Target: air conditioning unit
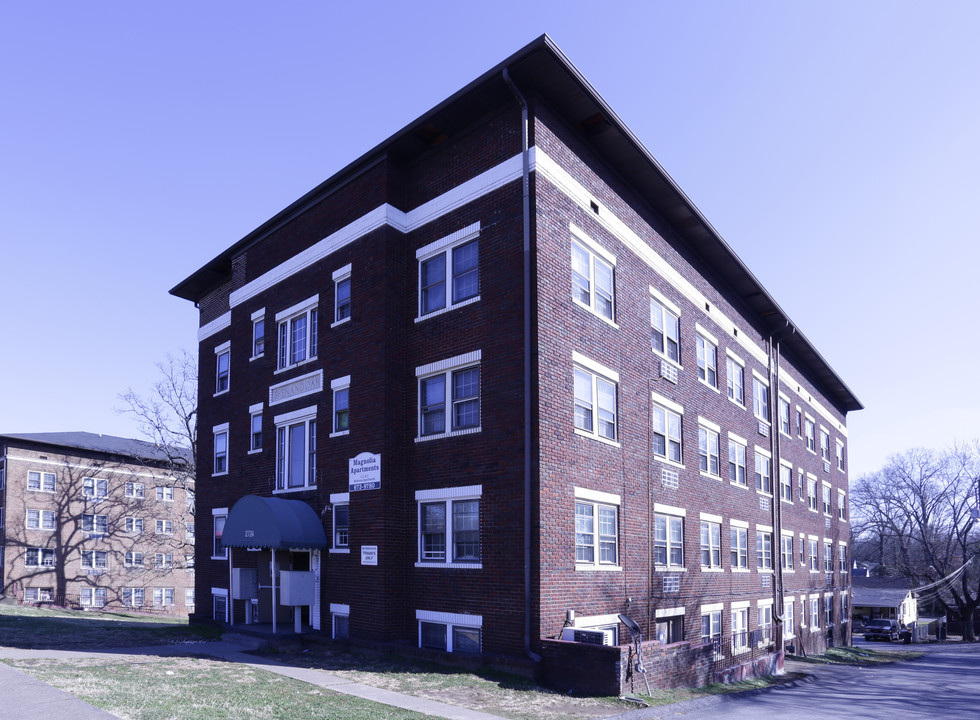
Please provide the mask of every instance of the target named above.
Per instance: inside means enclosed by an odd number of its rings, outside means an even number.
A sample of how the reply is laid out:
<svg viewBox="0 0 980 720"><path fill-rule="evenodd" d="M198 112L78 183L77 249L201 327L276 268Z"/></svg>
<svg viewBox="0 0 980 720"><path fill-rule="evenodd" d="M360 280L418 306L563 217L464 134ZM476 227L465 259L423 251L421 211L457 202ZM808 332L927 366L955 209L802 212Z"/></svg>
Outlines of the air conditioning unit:
<svg viewBox="0 0 980 720"><path fill-rule="evenodd" d="M674 384L678 384L679 372L677 367L665 359L661 359L660 364L660 377Z"/></svg>
<svg viewBox="0 0 980 720"><path fill-rule="evenodd" d="M562 640L598 645L603 645L612 646L614 643L614 631L611 629L580 629L569 627L565 627L562 632Z"/></svg>
<svg viewBox="0 0 980 720"><path fill-rule="evenodd" d="M758 434L764 436L768 437L770 430L770 425L764 421L760 420L758 422Z"/></svg>

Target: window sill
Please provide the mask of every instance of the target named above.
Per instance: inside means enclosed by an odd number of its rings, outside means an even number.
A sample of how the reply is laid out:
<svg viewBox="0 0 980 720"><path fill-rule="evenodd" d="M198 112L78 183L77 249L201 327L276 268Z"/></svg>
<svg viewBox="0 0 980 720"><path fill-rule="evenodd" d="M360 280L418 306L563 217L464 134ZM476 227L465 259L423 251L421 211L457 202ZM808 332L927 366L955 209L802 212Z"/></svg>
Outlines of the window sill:
<svg viewBox="0 0 980 720"><path fill-rule="evenodd" d="M738 488L747 490L748 488L747 483L742 483L735 481L729 481L730 485Z"/></svg>
<svg viewBox="0 0 980 720"><path fill-rule="evenodd" d="M610 446L619 448L621 445L620 441L613 440L582 430L579 428L575 428L574 433L579 436L585 438L597 441Z"/></svg>
<svg viewBox="0 0 980 720"><path fill-rule="evenodd" d="M756 488L756 494L762 496L769 497L767 498L772 498L773 496L771 491L759 490L761 489Z"/></svg>
<svg viewBox="0 0 980 720"><path fill-rule="evenodd" d="M262 452L262 448L256 448L258 449L253 449L248 451L247 455L253 455L258 454Z"/></svg>
<svg viewBox="0 0 980 720"><path fill-rule="evenodd" d="M349 322L351 321L351 316L348 316L340 320L333 322L330 327L334 328Z"/></svg>
<svg viewBox="0 0 980 720"><path fill-rule="evenodd" d="M660 573L660 572L664 573L687 572L687 568L684 566L665 566L657 565L654 567L654 571Z"/></svg>
<svg viewBox="0 0 980 720"><path fill-rule="evenodd" d="M317 361L318 358L315 356L302 361L297 363L286 366L287 367L278 368L274 371L274 375L282 374L309 364Z"/></svg>
<svg viewBox="0 0 980 720"><path fill-rule="evenodd" d="M223 561L227 560L227 556L216 556L212 555L211 558L213 560L218 560Z"/></svg>
<svg viewBox="0 0 980 720"><path fill-rule="evenodd" d="M620 327L615 321L597 312L591 307L574 298L573 299L573 304L610 326L618 330Z"/></svg>
<svg viewBox="0 0 980 720"><path fill-rule="evenodd" d="M309 491L315 491L318 487L315 485L310 485L308 486L298 487L282 489L277 489L273 490L273 495L285 494Z"/></svg>
<svg viewBox="0 0 980 720"><path fill-rule="evenodd" d="M722 481L721 475L713 475L706 471L699 470L699 475L705 478L717 481Z"/></svg>
<svg viewBox="0 0 980 720"><path fill-rule="evenodd" d="M212 473L212 477L220 477L229 475L228 471L224 471L222 472L216 473Z"/></svg>
<svg viewBox="0 0 980 720"><path fill-rule="evenodd" d="M414 567L419 568L455 569L461 569L482 570L482 563L445 562L416 562Z"/></svg>
<svg viewBox="0 0 980 720"><path fill-rule="evenodd" d="M740 409L745 410L747 409L743 402L741 402L733 398L729 397L729 401L733 404L740 408Z"/></svg>
<svg viewBox="0 0 980 720"><path fill-rule="evenodd" d="M349 548L331 548L328 550L329 554L345 554L349 555L351 552Z"/></svg>
<svg viewBox="0 0 980 720"><path fill-rule="evenodd" d="M222 390L214 393L212 397L219 397L219 396L228 394L230 390L230 388L228 389Z"/></svg>
<svg viewBox="0 0 980 720"><path fill-rule="evenodd" d="M724 569L720 567L709 567L701 566L701 573L723 573Z"/></svg>
<svg viewBox="0 0 980 720"><path fill-rule="evenodd" d="M583 563L576 563L575 569L577 573L581 571L588 572L621 572L623 568L618 565L599 564L599 565Z"/></svg>
<svg viewBox="0 0 980 720"><path fill-rule="evenodd" d="M698 382L702 385L710 389L719 394L721 393L720 388L712 385L708 381L704 380L699 377Z"/></svg>
<svg viewBox="0 0 980 720"><path fill-rule="evenodd" d="M682 470L686 469L685 465L658 455L654 455L653 460L662 464L678 469Z"/></svg>
<svg viewBox="0 0 980 720"><path fill-rule="evenodd" d="M345 436L349 435L350 431L348 430L344 430L340 431L334 432L329 435L329 438L332 438Z"/></svg>
<svg viewBox="0 0 980 720"><path fill-rule="evenodd" d="M785 568L781 571L785 574L795 574L795 570L790 568Z"/></svg>
<svg viewBox="0 0 980 720"><path fill-rule="evenodd" d="M261 359L264 357L264 353L259 354L251 356L248 361L251 362L255 360Z"/></svg>
<svg viewBox="0 0 980 720"><path fill-rule="evenodd" d="M751 570L747 568L736 567L731 569L732 573L744 573L746 574L751 573Z"/></svg>
<svg viewBox="0 0 980 720"><path fill-rule="evenodd" d="M417 323L444 314L453 310L461 308L479 301L480 299L480 294L461 302L447 306L447 307L438 309L415 318L414 322Z"/></svg>
<svg viewBox="0 0 980 720"><path fill-rule="evenodd" d="M650 349L656 357L666 361L667 362L678 370L683 372L683 365L676 361L668 357L664 354L653 348Z"/></svg>
<svg viewBox="0 0 980 720"><path fill-rule="evenodd" d="M419 436L414 439L416 443L452 437L467 435L482 432L482 426L473 428L467 428L440 433L436 433L429 435Z"/></svg>

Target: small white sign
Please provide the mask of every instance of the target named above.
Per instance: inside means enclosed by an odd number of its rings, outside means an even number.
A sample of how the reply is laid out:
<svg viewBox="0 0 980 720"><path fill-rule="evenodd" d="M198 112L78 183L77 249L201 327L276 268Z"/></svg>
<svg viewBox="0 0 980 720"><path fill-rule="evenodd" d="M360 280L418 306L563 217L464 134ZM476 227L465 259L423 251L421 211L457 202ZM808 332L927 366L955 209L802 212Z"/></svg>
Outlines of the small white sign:
<svg viewBox="0 0 980 720"><path fill-rule="evenodd" d="M381 455L367 452L363 452L349 460L349 492L381 489Z"/></svg>
<svg viewBox="0 0 980 720"><path fill-rule="evenodd" d="M378 566L378 550L377 546L361 546L361 565Z"/></svg>

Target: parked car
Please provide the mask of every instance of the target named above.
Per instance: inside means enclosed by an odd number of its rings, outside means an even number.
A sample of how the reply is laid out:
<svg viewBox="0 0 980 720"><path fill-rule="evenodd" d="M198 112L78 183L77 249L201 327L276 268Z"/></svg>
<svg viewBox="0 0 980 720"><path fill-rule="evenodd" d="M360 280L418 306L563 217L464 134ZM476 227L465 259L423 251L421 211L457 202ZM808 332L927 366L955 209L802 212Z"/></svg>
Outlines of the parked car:
<svg viewBox="0 0 980 720"><path fill-rule="evenodd" d="M879 638L889 642L899 639L901 630L897 621L892 619L875 619L870 621L865 625L864 632L864 640L869 641Z"/></svg>

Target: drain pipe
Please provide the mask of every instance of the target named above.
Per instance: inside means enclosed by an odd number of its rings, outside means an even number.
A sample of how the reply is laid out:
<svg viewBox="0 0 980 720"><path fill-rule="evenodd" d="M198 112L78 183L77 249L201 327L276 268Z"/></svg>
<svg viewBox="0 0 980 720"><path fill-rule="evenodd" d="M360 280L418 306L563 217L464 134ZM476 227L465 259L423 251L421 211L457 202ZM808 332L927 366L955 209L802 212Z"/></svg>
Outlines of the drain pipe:
<svg viewBox="0 0 980 720"><path fill-rule="evenodd" d="M531 650L531 626L532 606L531 575L532 489L532 421L531 302L532 298L531 285L530 195L529 190L529 149L528 104L511 78L506 66L502 73L503 79L521 106L521 131L523 214L523 345L524 361L523 374L524 416L524 639L525 654L538 664L542 657Z"/></svg>
<svg viewBox="0 0 980 720"><path fill-rule="evenodd" d="M785 646L785 630L782 626L785 619L784 594L784 579L782 569L782 488L777 493L775 485L779 484L781 469L781 441L779 427L779 373L780 343L782 339L795 333L795 328L787 319L786 326L770 334L768 346L768 371L770 387L769 399L770 413L770 448L774 465L771 471L773 486L773 504L772 511L773 533L773 545L772 549L774 573L773 591L774 611L774 619L780 626L778 634L778 650L782 651ZM790 478L792 491L792 471ZM778 563L776 559L777 551L779 555Z"/></svg>

